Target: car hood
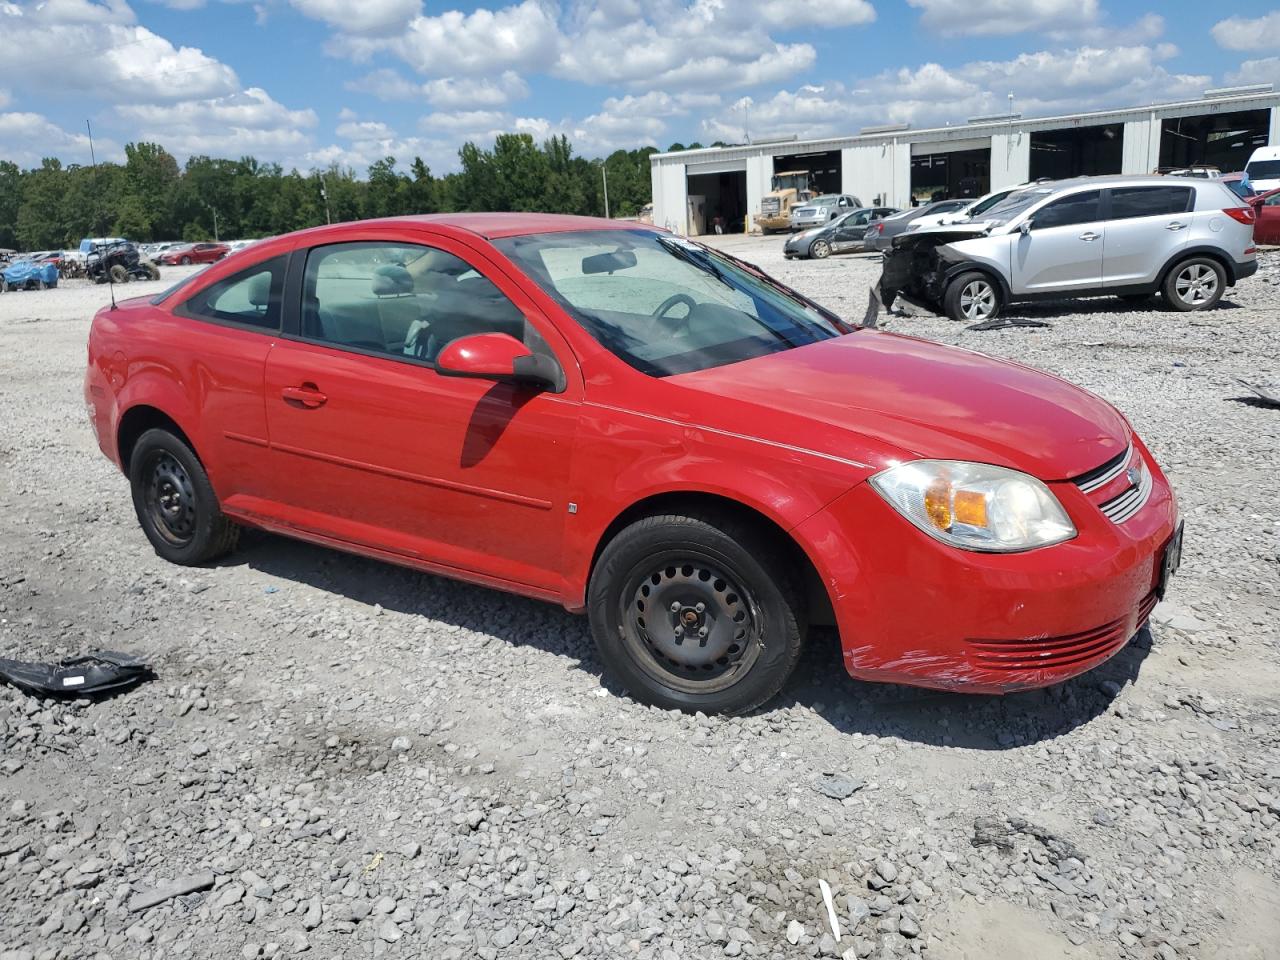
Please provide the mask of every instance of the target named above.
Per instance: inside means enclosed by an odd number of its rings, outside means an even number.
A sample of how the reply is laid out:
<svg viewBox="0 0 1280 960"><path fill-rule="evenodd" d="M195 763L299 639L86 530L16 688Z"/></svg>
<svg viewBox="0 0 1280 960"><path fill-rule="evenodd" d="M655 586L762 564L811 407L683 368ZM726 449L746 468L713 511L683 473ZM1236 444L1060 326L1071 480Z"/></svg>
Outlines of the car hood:
<svg viewBox="0 0 1280 960"><path fill-rule="evenodd" d="M854 461L877 471L901 459L932 458L987 462L1025 471L1046 480L1061 480L1084 474L1125 450L1131 435L1124 417L1106 401L1060 378L1008 361L915 338L871 330L859 330L842 337L746 361L668 378L670 382L711 395L736 399L741 422L723 425L728 429Z"/></svg>

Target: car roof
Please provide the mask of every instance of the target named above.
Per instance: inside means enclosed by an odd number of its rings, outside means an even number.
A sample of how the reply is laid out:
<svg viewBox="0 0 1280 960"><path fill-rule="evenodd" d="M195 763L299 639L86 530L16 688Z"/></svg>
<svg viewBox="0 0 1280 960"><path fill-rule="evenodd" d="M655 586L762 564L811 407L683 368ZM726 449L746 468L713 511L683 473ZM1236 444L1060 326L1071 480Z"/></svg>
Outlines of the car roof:
<svg viewBox="0 0 1280 960"><path fill-rule="evenodd" d="M1134 186L1167 184L1172 182L1199 185L1215 182L1204 178L1190 177L1174 177L1157 174L1141 174L1131 175L1115 174L1113 175L1084 176L1054 181L1048 181L1026 184L1016 188L1018 192L1026 190L1044 190L1055 192L1070 189L1091 187L1100 189L1118 186Z"/></svg>
<svg viewBox="0 0 1280 960"><path fill-rule="evenodd" d="M366 227L379 224L398 226L417 223L426 226L443 226L466 231L486 239L493 239L530 234L581 231L620 230L654 230L653 225L595 217L555 214L518 212L464 212L456 213L418 215L357 221L341 224L326 225L296 232L299 234L338 231L340 227Z"/></svg>

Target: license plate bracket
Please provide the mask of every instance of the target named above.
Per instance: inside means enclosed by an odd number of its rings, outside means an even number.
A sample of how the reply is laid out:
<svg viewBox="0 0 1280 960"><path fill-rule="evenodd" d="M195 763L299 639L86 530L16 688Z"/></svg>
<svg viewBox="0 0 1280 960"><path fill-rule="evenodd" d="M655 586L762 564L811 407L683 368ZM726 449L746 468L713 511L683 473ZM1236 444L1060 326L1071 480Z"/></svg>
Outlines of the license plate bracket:
<svg viewBox="0 0 1280 960"><path fill-rule="evenodd" d="M1183 544L1184 522L1180 521L1171 539L1164 549L1161 560L1156 592L1157 598L1163 600L1170 580L1177 572L1181 563Z"/></svg>

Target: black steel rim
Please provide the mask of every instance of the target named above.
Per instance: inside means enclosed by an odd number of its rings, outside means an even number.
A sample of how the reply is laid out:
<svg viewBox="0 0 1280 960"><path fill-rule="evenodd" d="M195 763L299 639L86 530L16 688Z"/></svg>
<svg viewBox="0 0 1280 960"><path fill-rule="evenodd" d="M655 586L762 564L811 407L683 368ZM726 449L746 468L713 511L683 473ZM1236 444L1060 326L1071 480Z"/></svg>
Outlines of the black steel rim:
<svg viewBox="0 0 1280 960"><path fill-rule="evenodd" d="M160 451L150 456L145 473L145 500L148 518L156 532L168 542L176 546L184 546L191 542L195 534L197 520L195 491L189 474L179 461L167 451Z"/></svg>
<svg viewBox="0 0 1280 960"><path fill-rule="evenodd" d="M762 618L753 595L725 568L700 557L683 556L648 560L634 568L621 595L622 634L635 662L656 681L686 693L712 693L728 688L746 674L762 652Z"/></svg>

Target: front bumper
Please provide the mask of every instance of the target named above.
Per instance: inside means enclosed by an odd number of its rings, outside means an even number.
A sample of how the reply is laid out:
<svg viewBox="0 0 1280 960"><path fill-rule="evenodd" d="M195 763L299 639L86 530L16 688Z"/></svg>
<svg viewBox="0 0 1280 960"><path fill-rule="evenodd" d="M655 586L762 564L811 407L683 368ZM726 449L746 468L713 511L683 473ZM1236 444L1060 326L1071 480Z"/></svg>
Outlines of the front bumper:
<svg viewBox="0 0 1280 960"><path fill-rule="evenodd" d="M1063 544L1016 554L986 554L959 550L933 540L896 513L867 483L861 484L794 531L807 546L827 587L836 616L847 670L855 678L977 693L1002 693L1053 685L1094 668L1121 650L1145 622L1154 604L1164 554L1177 526L1178 507L1168 483L1148 453L1135 441L1154 476L1152 494L1143 508L1124 523L1114 524L1071 482L1049 484L1077 526L1078 537Z"/></svg>

